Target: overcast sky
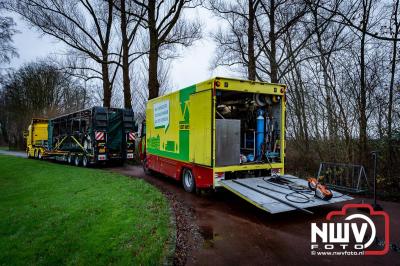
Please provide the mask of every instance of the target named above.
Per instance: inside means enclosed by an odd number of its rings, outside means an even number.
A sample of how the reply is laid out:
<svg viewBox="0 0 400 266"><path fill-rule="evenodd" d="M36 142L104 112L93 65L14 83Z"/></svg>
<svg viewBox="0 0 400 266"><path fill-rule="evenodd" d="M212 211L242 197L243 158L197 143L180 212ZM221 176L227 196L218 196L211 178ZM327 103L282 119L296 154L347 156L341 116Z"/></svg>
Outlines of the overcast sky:
<svg viewBox="0 0 400 266"><path fill-rule="evenodd" d="M197 16L203 24L204 34L204 39L199 41L189 48L182 48L182 57L173 61L172 68L170 72L171 80L174 86L172 89L179 89L208 79L213 76L233 76L226 69L210 70L210 61L212 60L215 48L214 43L208 38L209 33L218 29L219 23L217 19L213 16L211 12L202 8L197 8L194 10L190 10L187 16ZM20 17L16 15L12 15L17 25L19 33L14 36L14 42L19 54L19 58L14 58L11 63L12 67L17 68L21 65L28 62L34 61L39 58L43 58L49 55L61 55L65 52L66 48L62 43L57 41L53 38L42 34L34 28L30 28L26 22Z"/></svg>

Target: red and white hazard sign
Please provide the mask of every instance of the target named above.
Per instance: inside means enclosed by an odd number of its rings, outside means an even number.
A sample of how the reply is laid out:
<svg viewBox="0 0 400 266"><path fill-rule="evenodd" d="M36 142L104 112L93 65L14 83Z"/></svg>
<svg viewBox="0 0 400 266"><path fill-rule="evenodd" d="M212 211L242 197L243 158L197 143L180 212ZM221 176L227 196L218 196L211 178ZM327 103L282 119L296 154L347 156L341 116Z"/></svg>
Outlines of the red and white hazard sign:
<svg viewBox="0 0 400 266"><path fill-rule="evenodd" d="M134 132L129 132L128 135L128 139L134 141L135 140L135 136Z"/></svg>
<svg viewBox="0 0 400 266"><path fill-rule="evenodd" d="M95 134L95 138L97 141L104 140L105 138L105 133L101 131L96 131Z"/></svg>

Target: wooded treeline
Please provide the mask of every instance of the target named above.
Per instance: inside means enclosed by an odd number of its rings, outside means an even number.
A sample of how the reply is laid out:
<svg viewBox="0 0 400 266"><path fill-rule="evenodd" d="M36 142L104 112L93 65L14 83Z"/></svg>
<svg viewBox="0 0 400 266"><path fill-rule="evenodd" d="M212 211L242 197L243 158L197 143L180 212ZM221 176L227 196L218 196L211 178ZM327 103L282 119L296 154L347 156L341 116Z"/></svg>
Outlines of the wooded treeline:
<svg viewBox="0 0 400 266"><path fill-rule="evenodd" d="M88 91L77 82L51 64L46 62L38 62L23 66L17 71L9 73L3 77L4 85L0 94L0 106L2 110L0 113L2 140L14 147L24 147L23 133L27 128L32 118L49 117L82 109L91 101L89 97Z"/></svg>
<svg viewBox="0 0 400 266"><path fill-rule="evenodd" d="M399 176L400 170L399 148L400 131L400 77L398 67L398 47L400 24L400 0L161 0L154 1L134 0L32 0L10 1L4 0L4 7L21 15L36 29L64 43L70 48L68 59L63 64L63 70L72 77L82 78L87 82L99 80L102 85L100 96L104 106L114 105L113 99L118 98L116 88L122 87L122 104L128 108L132 107L139 113L143 113L146 100L156 97L168 87L168 69L170 61L179 55L179 48L189 46L196 40L210 37L216 44L215 56L212 60L212 67L223 67L243 78L287 84L287 129L288 145L286 151L289 169L314 173L320 161L354 162L370 166L370 151L379 149L381 162L380 173L386 184L400 188ZM186 10L195 8L205 8L220 22L220 27L211 33L203 32L198 18L188 17Z"/></svg>
<svg viewBox="0 0 400 266"><path fill-rule="evenodd" d="M106 107L115 106L122 106L135 109L139 118L143 119L146 100L156 97L166 91L169 83L168 70L170 60L179 56L179 46L186 47L201 37L200 23L194 18L186 19L183 14L184 10L199 7L203 1L191 0L144 1L116 0L23 0L19 1L7 0L0 0L0 12L5 10L20 15L34 29L55 39L67 47L66 56L59 58L48 58L38 66L34 63L25 65L19 70L3 70L0 95L2 114L0 120L2 141L12 141L15 146L22 147L22 133L32 115L46 117L69 110L71 106L82 108L94 103L101 104ZM75 83L85 100L78 104L73 102L65 106L60 103L56 104L57 110L40 106L26 117L20 117L22 112L26 112L25 106L12 104L9 95L15 79L21 84L31 83L18 73L31 70L30 75L38 74L34 68L50 67L69 83ZM1 47L10 47L9 51L0 51L1 64L8 63L10 58L16 54L12 44L12 37L15 33L15 24L11 18L0 15L1 19L8 22L4 35L0 35ZM43 87L37 86L23 87L13 86L18 92L12 95L25 95L24 90L38 90L37 95L46 89L50 95L54 91L63 90L57 83L47 84ZM21 102L35 103L35 99L21 98ZM62 98L63 103L71 99ZM44 96L43 103L48 103Z"/></svg>
<svg viewBox="0 0 400 266"><path fill-rule="evenodd" d="M287 101L287 128L288 144L286 152L288 161L287 166L293 170L302 170L311 173L317 170L319 161L353 162L370 166L370 151L379 149L381 162L380 173L386 184L399 188L399 157L400 95L398 61L398 48L400 20L399 1L351 0L270 0L228 1L210 0L208 8L225 22L225 26L212 36L218 46L214 66L224 65L235 68L250 79L283 83L288 84Z"/></svg>

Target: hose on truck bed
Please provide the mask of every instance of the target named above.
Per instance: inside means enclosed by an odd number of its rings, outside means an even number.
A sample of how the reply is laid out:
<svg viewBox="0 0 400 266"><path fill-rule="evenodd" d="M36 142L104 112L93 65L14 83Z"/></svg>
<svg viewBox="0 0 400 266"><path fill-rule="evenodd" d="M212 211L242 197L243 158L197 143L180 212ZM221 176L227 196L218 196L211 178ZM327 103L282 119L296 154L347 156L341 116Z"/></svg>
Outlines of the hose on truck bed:
<svg viewBox="0 0 400 266"><path fill-rule="evenodd" d="M262 186L258 185L258 187L269 190L279 193L284 194L286 199L291 202L296 203L303 203L301 204L307 203L311 201L314 201L310 196L314 194L310 189L302 187L298 187L289 185L285 185L277 184L276 182L270 181L271 178L267 180L266 177L263 177L262 180L267 183L279 187L292 191L288 193L287 193ZM296 200L292 198L296 198L301 200Z"/></svg>
<svg viewBox="0 0 400 266"><path fill-rule="evenodd" d="M315 198L315 192L303 186L286 184L284 185L271 181L274 177L266 179L266 177L263 177L262 180L267 183L272 185L286 189L293 191L288 193L287 193L280 191L273 190L273 189L262 186L257 185L259 187L276 192L283 194L285 194L285 198L289 201L295 203L307 203L311 201L315 201L313 199L314 196ZM303 201L297 201L293 199L288 198L290 197L301 198L305 200ZM333 198L339 198L347 195L343 193L339 193L341 195L332 197ZM279 181L287 181L286 179L282 179ZM313 196L313 197L309 197L309 196Z"/></svg>

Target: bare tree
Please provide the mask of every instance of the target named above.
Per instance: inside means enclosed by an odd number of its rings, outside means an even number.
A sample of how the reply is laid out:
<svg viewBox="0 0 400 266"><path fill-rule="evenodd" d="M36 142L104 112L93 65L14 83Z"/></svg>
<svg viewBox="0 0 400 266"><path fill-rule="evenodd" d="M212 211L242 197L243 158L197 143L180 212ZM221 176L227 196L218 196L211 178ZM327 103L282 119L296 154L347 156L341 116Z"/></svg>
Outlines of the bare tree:
<svg viewBox="0 0 400 266"><path fill-rule="evenodd" d="M89 91L75 79L59 70L57 66L44 60L38 62L26 64L18 70L9 72L6 76L4 83L0 90L0 107L2 111L0 114L0 124L3 125L10 141L15 147L22 148L23 142L23 133L26 129L31 117L51 117L63 113L85 108L90 99Z"/></svg>
<svg viewBox="0 0 400 266"><path fill-rule="evenodd" d="M397 50L398 38L400 30L399 11L400 13L399 7L400 0L393 0L392 11L389 28L390 34L393 38L393 45L391 63L390 83L389 88L388 116L387 121L388 128L387 131L388 143L388 147L387 151L388 155L389 165L392 165L393 161L393 153L394 153L393 149L392 140L393 136L392 132L393 102L394 86L396 71L397 55L398 51ZM392 176L390 171L391 167L389 167L389 176Z"/></svg>
<svg viewBox="0 0 400 266"><path fill-rule="evenodd" d="M359 109L359 116L360 135L359 133L360 141L360 160L362 163L366 163L367 143L367 118L366 114L367 102L367 96L366 73L365 75L366 70L365 55L366 38L369 22L370 24L370 17L373 0L362 0L362 12L361 29L360 52L360 86Z"/></svg>
<svg viewBox="0 0 400 266"><path fill-rule="evenodd" d="M256 80L256 68L255 47L255 26L256 12L258 5L260 1L249 0L248 3L248 15L249 13L248 20L247 34L248 44L248 79L251 80Z"/></svg>
<svg viewBox="0 0 400 266"><path fill-rule="evenodd" d="M138 5L133 1L120 0L115 3L115 6L118 12L116 12L120 19L121 40L122 54L122 61L120 65L122 71L123 85L124 103L124 107L131 109L132 107L132 102L130 68L133 62L146 53L142 51L133 52L131 48L134 46L136 36L142 26L142 20L145 15L145 10L142 6Z"/></svg>
<svg viewBox="0 0 400 266"><path fill-rule="evenodd" d="M9 8L23 16L29 23L43 32L61 41L70 47L80 52L100 65L103 87L103 105L108 108L111 102L112 86L109 68L114 59L110 55L111 38L113 18L113 0L102 1L100 0L73 0L69 1L57 0L31 0L11 1L7 4Z"/></svg>
<svg viewBox="0 0 400 266"><path fill-rule="evenodd" d="M0 64L7 63L9 63L11 58L17 56L18 56L17 52L13 44L13 40L12 39L13 35L17 33L16 29L15 28L15 24L12 18L4 16L0 16ZM4 7L4 1L0 0L0 15Z"/></svg>
<svg viewBox="0 0 400 266"><path fill-rule="evenodd" d="M212 66L215 68L219 65L238 65L247 67L247 78L250 80L256 80L257 76L256 66L257 56L257 52L255 46L256 40L255 23L257 11L261 1L259 0L251 0L247 1L239 0L234 1L218 0L210 0L206 8L212 11L214 15L224 20L229 30L223 29L225 30L220 29L212 35L213 40L217 43L217 47L216 51L217 55Z"/></svg>
<svg viewBox="0 0 400 266"><path fill-rule="evenodd" d="M257 16L256 23L257 29L260 35L260 41L259 45L260 53L264 54L265 60L269 65L269 69L265 68L265 64L259 64L258 69L269 76L271 82L278 83L285 74L288 69L284 69L283 65L287 63L289 59L285 53L284 49L278 50L283 39L284 34L291 28L295 26L304 16L308 11L304 1L270 0L272 1L261 1L260 7L262 12ZM292 50L293 55L297 55L307 42L307 39L311 37L311 34L306 34L301 42L295 47ZM267 21L263 21L264 17Z"/></svg>
<svg viewBox="0 0 400 266"><path fill-rule="evenodd" d="M218 47L216 57L214 60L214 66L220 65L246 67L246 76L250 79L267 80L268 78L273 82L277 82L289 71L283 66L288 65L288 58L285 49L283 49L283 39L286 32L297 24L307 11L307 7L303 1L274 0L268 1L259 0L245 1L239 0L235 1L209 0L209 4L208 8L216 15L224 20L227 29L221 29L216 33L212 35ZM306 33L305 39L292 49L296 55L306 43L307 38L311 35Z"/></svg>
<svg viewBox="0 0 400 266"><path fill-rule="evenodd" d="M177 0L155 1L148 1L144 0L140 1L134 0L136 4L144 8L147 16L142 18L146 29L148 32L148 59L149 63L148 68L148 78L149 100L159 96L160 86L158 78L159 59L173 58L177 55L176 46L179 45L186 47L190 46L193 42L201 37L201 28L198 22L185 19L183 15L184 10L190 8L194 8L200 5L202 1L194 0Z"/></svg>
<svg viewBox="0 0 400 266"><path fill-rule="evenodd" d="M322 87L317 74L315 81L315 86L320 89L325 101L324 107L327 109L327 125L330 145L333 146L339 141L340 127L342 129L347 149L347 155L351 155L351 138L349 126L346 119L347 116L340 90L337 86L335 77L334 60L335 56L344 52L349 43L353 42L354 38L345 32L346 26L332 22L333 14L329 12L324 20L320 18L328 12L319 7L321 0L307 2L313 19L314 35L315 43L307 47L310 53L317 55L318 64L315 70L317 73L322 72ZM330 160L338 159L333 151ZM349 157L345 159L351 160Z"/></svg>
<svg viewBox="0 0 400 266"><path fill-rule="evenodd" d="M149 100L148 79L148 66L149 62L147 58L142 57L136 62L135 71L135 75L130 75L134 77L134 80L132 80L132 87L134 88L132 97L134 105L133 108L137 115L137 119L141 121L145 119L145 112L147 101ZM166 60L161 60L158 65L158 79L160 86L159 95L163 95L171 91L173 85L170 79L170 61ZM136 71L139 70L139 72Z"/></svg>

